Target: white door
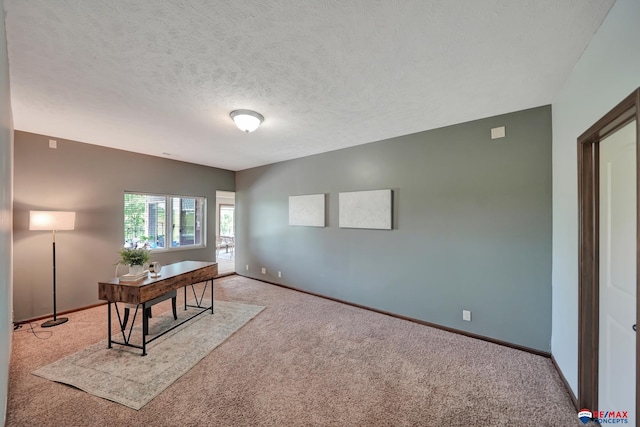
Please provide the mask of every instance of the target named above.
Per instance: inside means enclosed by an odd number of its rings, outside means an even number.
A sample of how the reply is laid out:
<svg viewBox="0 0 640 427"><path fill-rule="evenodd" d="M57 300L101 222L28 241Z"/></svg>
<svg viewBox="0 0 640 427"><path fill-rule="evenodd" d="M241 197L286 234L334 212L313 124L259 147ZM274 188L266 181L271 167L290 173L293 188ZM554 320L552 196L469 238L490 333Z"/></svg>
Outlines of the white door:
<svg viewBox="0 0 640 427"><path fill-rule="evenodd" d="M599 223L600 228L599 257L600 306L599 323L599 377L598 408L591 409L600 411L628 411L629 419L628 425L635 425L636 337L633 328L636 317L636 140L635 132L636 122L634 121L600 142L599 149L600 184Z"/></svg>

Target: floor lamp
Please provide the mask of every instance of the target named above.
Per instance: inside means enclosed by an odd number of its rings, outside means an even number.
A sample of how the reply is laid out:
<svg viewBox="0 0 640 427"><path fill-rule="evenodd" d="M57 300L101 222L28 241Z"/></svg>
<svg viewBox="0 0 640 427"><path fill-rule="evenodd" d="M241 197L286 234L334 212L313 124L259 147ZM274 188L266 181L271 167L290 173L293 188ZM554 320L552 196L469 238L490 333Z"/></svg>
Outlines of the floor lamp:
<svg viewBox="0 0 640 427"><path fill-rule="evenodd" d="M56 231L67 230L73 230L75 225L75 212L47 211L30 211L30 217L29 230L45 230L53 232L53 241L52 245L53 253L53 319L45 322L40 325L43 327L52 327L67 322L69 318L57 317L56 302L56 258L55 235Z"/></svg>

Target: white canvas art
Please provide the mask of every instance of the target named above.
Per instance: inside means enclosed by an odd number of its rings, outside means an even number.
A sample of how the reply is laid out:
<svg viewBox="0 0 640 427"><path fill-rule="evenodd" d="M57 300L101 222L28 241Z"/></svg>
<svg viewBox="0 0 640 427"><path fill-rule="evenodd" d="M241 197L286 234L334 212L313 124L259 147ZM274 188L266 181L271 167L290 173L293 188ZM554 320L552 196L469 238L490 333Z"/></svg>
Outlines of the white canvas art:
<svg viewBox="0 0 640 427"><path fill-rule="evenodd" d="M325 194L314 194L312 195L289 196L289 226L300 226L325 227Z"/></svg>
<svg viewBox="0 0 640 427"><path fill-rule="evenodd" d="M392 229L392 190L388 189L377 190L339 193L339 228L345 228L386 229Z"/></svg>

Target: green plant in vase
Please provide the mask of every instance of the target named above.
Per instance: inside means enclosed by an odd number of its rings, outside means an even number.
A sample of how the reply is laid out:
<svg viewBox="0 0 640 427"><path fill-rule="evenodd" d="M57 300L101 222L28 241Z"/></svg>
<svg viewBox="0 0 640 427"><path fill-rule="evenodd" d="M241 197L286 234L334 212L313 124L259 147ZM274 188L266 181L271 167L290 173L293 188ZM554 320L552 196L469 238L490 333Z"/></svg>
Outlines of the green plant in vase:
<svg viewBox="0 0 640 427"><path fill-rule="evenodd" d="M120 256L120 262L130 267L130 274L139 274L143 272L143 266L149 263L150 259L150 250L143 248L126 248L122 247L119 252Z"/></svg>

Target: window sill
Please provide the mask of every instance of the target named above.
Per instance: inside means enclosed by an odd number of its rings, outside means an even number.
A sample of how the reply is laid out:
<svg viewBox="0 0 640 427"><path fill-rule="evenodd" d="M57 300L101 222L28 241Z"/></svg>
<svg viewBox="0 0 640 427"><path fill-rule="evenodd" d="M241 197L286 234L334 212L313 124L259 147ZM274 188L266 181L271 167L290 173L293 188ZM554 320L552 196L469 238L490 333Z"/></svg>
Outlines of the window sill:
<svg viewBox="0 0 640 427"><path fill-rule="evenodd" d="M180 251L191 250L206 249L207 245L193 245L189 246L181 246L166 248L160 248L150 249L151 253L154 254L173 252Z"/></svg>

